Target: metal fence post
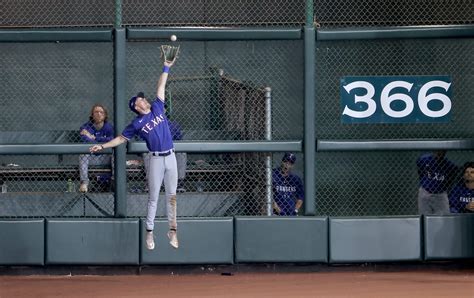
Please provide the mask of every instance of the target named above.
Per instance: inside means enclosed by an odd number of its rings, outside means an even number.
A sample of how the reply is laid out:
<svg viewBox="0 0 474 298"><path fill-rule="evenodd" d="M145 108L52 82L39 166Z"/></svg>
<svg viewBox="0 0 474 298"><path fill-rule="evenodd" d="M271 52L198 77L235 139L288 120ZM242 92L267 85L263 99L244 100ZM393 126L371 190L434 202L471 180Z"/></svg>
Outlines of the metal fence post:
<svg viewBox="0 0 474 298"><path fill-rule="evenodd" d="M126 34L125 29L115 29L114 44L114 108L115 134L119 135L125 127L125 104L126 99L125 95L126 77ZM115 148L114 152L115 156L114 162L115 164L115 217L126 217L127 215L126 168L126 148L125 143Z"/></svg>
<svg viewBox="0 0 474 298"><path fill-rule="evenodd" d="M267 216L272 216L272 164L271 155L272 154L268 153L265 159L266 184L266 196L267 212ZM265 107L266 112L265 134L265 139L269 142L272 138L272 113L271 108L272 110L271 97L271 88L266 86L265 91Z"/></svg>
<svg viewBox="0 0 474 298"><path fill-rule="evenodd" d="M315 209L315 150L316 152L315 143L315 31L313 23L314 14L313 9L314 7L313 0L306 0L306 24L304 30L304 56L305 78L304 121L304 156L305 164L304 169L305 177L304 181L305 195L305 215L315 215Z"/></svg>
<svg viewBox="0 0 474 298"><path fill-rule="evenodd" d="M122 24L122 0L116 0L115 3L115 22L114 26L116 29L121 28Z"/></svg>

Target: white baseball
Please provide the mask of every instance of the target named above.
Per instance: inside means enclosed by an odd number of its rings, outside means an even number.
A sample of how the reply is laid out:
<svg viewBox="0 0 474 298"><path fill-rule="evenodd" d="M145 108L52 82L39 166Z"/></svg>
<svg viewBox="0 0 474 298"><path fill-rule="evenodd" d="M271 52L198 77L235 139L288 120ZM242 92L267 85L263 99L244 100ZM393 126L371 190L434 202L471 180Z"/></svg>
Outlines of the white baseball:
<svg viewBox="0 0 474 298"><path fill-rule="evenodd" d="M177 40L177 36L175 35L171 35L170 40L172 41L176 41Z"/></svg>

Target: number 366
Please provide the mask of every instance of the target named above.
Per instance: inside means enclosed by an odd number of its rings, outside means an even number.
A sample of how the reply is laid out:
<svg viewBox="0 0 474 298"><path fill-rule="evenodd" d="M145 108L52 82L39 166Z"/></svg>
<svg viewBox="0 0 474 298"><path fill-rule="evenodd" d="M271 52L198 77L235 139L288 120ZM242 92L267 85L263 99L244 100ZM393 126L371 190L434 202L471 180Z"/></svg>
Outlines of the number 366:
<svg viewBox="0 0 474 298"><path fill-rule="evenodd" d="M380 104L384 113L390 117L397 118L402 118L411 114L415 107L414 101L408 94L400 93L399 89L405 89L409 94L414 84L403 80L397 80L388 83L384 86L380 94ZM417 94L417 104L421 113L432 118L437 118L445 116L450 112L452 103L450 99L446 94L433 92L428 91L435 87L444 89L446 92L450 88L451 84L440 80L429 81L422 85ZM367 118L373 115L377 109L377 103L373 98L376 93L374 86L370 82L364 81L355 81L343 86L342 86L349 95L351 91L357 89L363 89L367 92L363 95L354 94L354 103L364 103L367 109L357 111L350 109L347 105L344 107L343 114L354 118ZM441 102L441 109L432 110L428 104L432 101L437 101ZM405 105L397 105L398 107L403 106L403 109L394 110L391 105L399 102ZM394 88L398 88L398 90L394 92Z"/></svg>

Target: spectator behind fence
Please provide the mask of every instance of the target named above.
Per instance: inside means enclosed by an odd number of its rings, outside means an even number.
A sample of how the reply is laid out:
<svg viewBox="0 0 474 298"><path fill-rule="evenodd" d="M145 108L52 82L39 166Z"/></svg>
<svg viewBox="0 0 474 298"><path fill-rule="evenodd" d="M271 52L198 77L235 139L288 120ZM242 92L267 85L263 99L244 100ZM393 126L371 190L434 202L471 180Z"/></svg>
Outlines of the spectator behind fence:
<svg viewBox="0 0 474 298"><path fill-rule="evenodd" d="M80 128L81 141L89 143L104 143L114 139L114 128L108 121L108 113L106 108L100 104L95 104L91 110L88 122L84 123ZM111 165L111 155L97 154L83 154L79 156L80 184L80 192L88 192L89 180L88 173L89 165Z"/></svg>
<svg viewBox="0 0 474 298"><path fill-rule="evenodd" d="M417 161L417 166L420 186L418 193L418 204L419 214L428 215L438 215L449 214L449 204L447 192L455 177L456 177L457 167L450 161L446 157L446 150L441 150L420 156Z"/></svg>
<svg viewBox="0 0 474 298"><path fill-rule="evenodd" d="M453 213L474 213L474 162L468 162L464 164L463 171L463 175L462 182L453 189L450 193L449 197L450 211Z"/></svg>
<svg viewBox="0 0 474 298"><path fill-rule="evenodd" d="M299 177L291 172L296 161L296 156L292 153L284 153L280 167L273 169L272 175L273 191L273 210L275 215L287 216L298 215L300 209L303 203L304 195L303 182Z"/></svg>

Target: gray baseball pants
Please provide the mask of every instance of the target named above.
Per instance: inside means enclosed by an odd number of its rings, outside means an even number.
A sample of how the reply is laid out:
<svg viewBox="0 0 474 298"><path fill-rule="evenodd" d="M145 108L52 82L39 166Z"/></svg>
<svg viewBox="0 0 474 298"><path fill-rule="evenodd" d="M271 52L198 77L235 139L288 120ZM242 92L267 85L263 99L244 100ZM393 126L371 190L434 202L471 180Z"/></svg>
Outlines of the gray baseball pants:
<svg viewBox="0 0 474 298"><path fill-rule="evenodd" d="M147 176L148 180L149 194L146 223L146 230L154 230L154 221L156 214L160 191L161 186L164 180L166 200L167 215L169 227L171 229L177 229L177 210L176 193L178 176L177 171L177 166L175 153L174 152L167 156L154 156L149 153L149 164Z"/></svg>
<svg viewBox="0 0 474 298"><path fill-rule="evenodd" d="M79 157L79 164L80 178L81 182L88 184L89 184L88 170L90 165L111 165L112 169L112 177L114 173L114 171L113 160L111 155L106 155L102 154L98 155L88 154L81 154Z"/></svg>
<svg viewBox="0 0 474 298"><path fill-rule="evenodd" d="M433 194L427 191L422 187L420 187L418 193L418 204L419 214L426 215L444 215L450 213L449 206L449 202L447 192Z"/></svg>

